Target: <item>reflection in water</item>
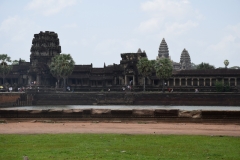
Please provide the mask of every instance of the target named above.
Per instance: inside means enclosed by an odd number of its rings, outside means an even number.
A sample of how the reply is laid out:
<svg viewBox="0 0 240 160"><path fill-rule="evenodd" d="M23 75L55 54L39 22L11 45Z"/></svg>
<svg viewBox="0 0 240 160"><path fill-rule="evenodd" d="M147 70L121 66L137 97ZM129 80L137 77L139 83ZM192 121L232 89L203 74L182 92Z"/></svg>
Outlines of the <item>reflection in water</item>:
<svg viewBox="0 0 240 160"><path fill-rule="evenodd" d="M45 106L24 106L16 107L0 108L1 109L16 110L14 109L23 110L39 110L58 109L119 109L117 110L126 109L170 109L189 110L225 110L229 111L231 110L236 111L240 111L240 106L150 106L144 105L146 106L140 105L47 105Z"/></svg>

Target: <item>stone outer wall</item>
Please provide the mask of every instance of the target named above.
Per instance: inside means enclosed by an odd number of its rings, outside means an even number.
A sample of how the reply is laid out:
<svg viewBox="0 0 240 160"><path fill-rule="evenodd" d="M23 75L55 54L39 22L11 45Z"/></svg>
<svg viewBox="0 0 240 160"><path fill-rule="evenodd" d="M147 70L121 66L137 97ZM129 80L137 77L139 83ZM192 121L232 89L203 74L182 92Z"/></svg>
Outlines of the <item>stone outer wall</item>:
<svg viewBox="0 0 240 160"><path fill-rule="evenodd" d="M210 106L240 106L240 93L213 93L205 92L197 93L177 92L173 93L149 92L96 92L64 92L54 93L46 92L24 93L19 93L0 93L0 107L7 106L32 105L171 105Z"/></svg>
<svg viewBox="0 0 240 160"><path fill-rule="evenodd" d="M0 106L15 106L18 99L20 99L21 95L22 94L16 93L1 93L0 96Z"/></svg>
<svg viewBox="0 0 240 160"><path fill-rule="evenodd" d="M180 105L203 106L240 106L240 93L211 93L207 92L195 93L179 92L175 93L145 92L147 93L139 92L76 92L54 93L46 93L36 93L33 97L33 104L36 105Z"/></svg>
<svg viewBox="0 0 240 160"><path fill-rule="evenodd" d="M32 105L33 97L33 95L32 94L28 94L21 92L6 92L4 93L0 93L0 107L6 107L17 106L21 106Z"/></svg>

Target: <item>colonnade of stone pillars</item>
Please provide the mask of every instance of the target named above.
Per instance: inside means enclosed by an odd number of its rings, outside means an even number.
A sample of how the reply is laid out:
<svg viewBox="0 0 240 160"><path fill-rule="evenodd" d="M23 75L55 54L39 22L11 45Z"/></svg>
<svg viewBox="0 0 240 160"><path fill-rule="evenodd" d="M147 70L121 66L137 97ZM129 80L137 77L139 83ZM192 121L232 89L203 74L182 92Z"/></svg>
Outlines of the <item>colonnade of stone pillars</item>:
<svg viewBox="0 0 240 160"><path fill-rule="evenodd" d="M204 80L203 81L203 86L206 86L206 81L209 80L209 86L212 86L213 82L213 80L212 82L213 78L173 78L173 86L176 86L176 80L179 79L179 86L187 86L188 84L188 80L191 79L191 86L194 86L194 80L197 80L197 86L200 86L200 79ZM237 78L235 78L231 77L233 78L228 78L228 83L230 87L231 83L231 79L234 79L234 86L237 86ZM181 80L185 79L185 83L184 84L182 83L183 81ZM224 78L221 78L223 83L224 83ZM169 86L169 81L168 84Z"/></svg>

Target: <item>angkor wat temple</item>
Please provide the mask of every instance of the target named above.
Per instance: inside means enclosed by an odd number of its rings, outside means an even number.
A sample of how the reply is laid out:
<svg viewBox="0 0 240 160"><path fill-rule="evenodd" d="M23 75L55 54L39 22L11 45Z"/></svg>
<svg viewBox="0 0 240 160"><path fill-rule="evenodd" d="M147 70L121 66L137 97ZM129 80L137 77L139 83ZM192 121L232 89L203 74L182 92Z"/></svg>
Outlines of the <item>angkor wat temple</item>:
<svg viewBox="0 0 240 160"><path fill-rule="evenodd" d="M92 64L86 65L75 65L73 73L68 77L67 84L69 86L76 91L97 91L106 90L109 88L113 91L121 91L123 86L132 85L133 91L142 91L143 85L143 78L139 73L136 65L139 59L147 56L146 52L139 49L136 53L122 53L121 56L120 64L106 65L102 68L94 68ZM5 80L10 86L21 87L26 87L31 85L38 86L41 88L56 88L56 79L51 74L48 67L51 62L52 57L61 53L61 47L59 42L58 33L46 31L35 34L32 42L30 58L30 62L23 62L19 59L19 64L13 66L11 73L6 76ZM240 70L236 69L221 69L199 70L191 69L191 59L187 50L185 48L181 53L179 62L173 62L173 69L172 77L167 82L167 87L171 87L176 91L192 91L197 88L203 91L214 91L216 81L221 81L230 86L232 90L236 90L240 85ZM146 79L146 90L153 91L161 90L162 81L157 78L155 73L151 73L153 74ZM157 58L170 58L169 54L168 45L163 37L159 47ZM3 83L2 78L0 80L0 86Z"/></svg>

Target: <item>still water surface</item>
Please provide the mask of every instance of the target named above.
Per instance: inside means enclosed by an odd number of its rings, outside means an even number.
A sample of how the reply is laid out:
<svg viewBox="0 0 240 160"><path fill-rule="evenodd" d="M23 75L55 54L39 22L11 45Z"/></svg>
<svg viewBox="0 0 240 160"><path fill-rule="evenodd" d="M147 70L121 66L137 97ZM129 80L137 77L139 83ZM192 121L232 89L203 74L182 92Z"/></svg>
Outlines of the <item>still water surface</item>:
<svg viewBox="0 0 240 160"><path fill-rule="evenodd" d="M22 110L39 110L58 109L56 110L63 109L119 109L117 110L126 109L170 109L189 110L187 111L196 110L224 110L231 111L229 110L236 111L240 111L240 106L157 106L139 105L47 105L45 106L26 106L14 107L0 108L0 109L17 110L15 109Z"/></svg>

